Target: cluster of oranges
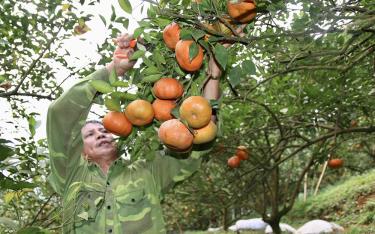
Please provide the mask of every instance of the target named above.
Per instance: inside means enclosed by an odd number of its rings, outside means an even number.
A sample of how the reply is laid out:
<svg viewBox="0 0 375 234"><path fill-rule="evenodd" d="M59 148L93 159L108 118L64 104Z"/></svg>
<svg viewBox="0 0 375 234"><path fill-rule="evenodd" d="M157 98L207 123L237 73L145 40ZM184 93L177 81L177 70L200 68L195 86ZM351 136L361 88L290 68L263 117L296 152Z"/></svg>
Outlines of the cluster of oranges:
<svg viewBox="0 0 375 234"><path fill-rule="evenodd" d="M180 27L177 23L173 22L166 26L163 31L163 39L167 47L174 51L175 51L176 59L181 68L189 72L194 72L200 69L202 65L203 61L203 56L204 56L202 47L199 45L197 45L198 49L198 53L194 58L190 59L190 47L192 43L196 43L192 40L180 40Z"/></svg>
<svg viewBox="0 0 375 234"><path fill-rule="evenodd" d="M171 78L162 78L153 84L153 92L156 98L152 104L146 100L138 99L129 103L123 112L112 111L106 114L103 119L103 126L110 132L117 135L126 137L131 133L133 125L138 126L144 126L150 124L154 118L162 122L158 131L158 135L162 143L172 150L179 151L185 151L190 149L193 144L203 144L211 141L216 137L217 129L216 125L211 121L212 109L208 100L200 96L191 96L183 101L179 109L179 112L181 120L175 119L171 113L177 105L176 101L182 96L184 91L182 85L177 79ZM180 121L186 122L187 126Z"/></svg>
<svg viewBox="0 0 375 234"><path fill-rule="evenodd" d="M203 144L213 140L216 136L217 132L217 126L211 121L212 109L208 100L201 96L191 96L185 99L181 104L179 108L180 119L175 119L171 112L177 106L177 102L183 95L184 89L177 79L173 78L162 78L155 83L152 90L156 99L151 103L148 101L140 99L135 100L128 104L123 112L112 111L106 114L103 119L103 126L110 132L119 136L127 137L132 131L133 126L144 126L150 124L154 118L162 122L158 132L158 136L163 144L176 151L185 151L190 150L193 144ZM177 62L181 68L188 72L194 72L199 70L203 63L203 59L204 55L202 47L193 40L184 40L180 39L180 26L174 22L165 27L163 34L163 38L166 46L175 52ZM228 16L228 22L241 23L249 23L255 16L255 1L251 0L227 0L227 8L230 18ZM228 165L239 166L239 161L247 159L248 153L244 154L239 148L236 158L230 162L240 159L238 162L230 163L228 159ZM192 58L190 49L196 49L196 55ZM217 30L227 30L223 25L219 25Z"/></svg>
<svg viewBox="0 0 375 234"><path fill-rule="evenodd" d="M236 168L240 166L241 161L246 160L249 158L249 153L248 149L244 146L238 146L236 150L235 155L234 155L228 159L227 163L229 167L234 168Z"/></svg>

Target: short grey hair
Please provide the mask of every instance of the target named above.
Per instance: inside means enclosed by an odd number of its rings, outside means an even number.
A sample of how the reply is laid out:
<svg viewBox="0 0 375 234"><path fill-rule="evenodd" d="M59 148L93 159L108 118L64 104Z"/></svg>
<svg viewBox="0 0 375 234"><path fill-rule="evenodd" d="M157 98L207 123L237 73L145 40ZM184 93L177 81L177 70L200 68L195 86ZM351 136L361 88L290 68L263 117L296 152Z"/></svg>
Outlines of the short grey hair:
<svg viewBox="0 0 375 234"><path fill-rule="evenodd" d="M86 121L83 127L87 125L87 124L91 124L90 123L103 125L102 121L96 120L90 120Z"/></svg>

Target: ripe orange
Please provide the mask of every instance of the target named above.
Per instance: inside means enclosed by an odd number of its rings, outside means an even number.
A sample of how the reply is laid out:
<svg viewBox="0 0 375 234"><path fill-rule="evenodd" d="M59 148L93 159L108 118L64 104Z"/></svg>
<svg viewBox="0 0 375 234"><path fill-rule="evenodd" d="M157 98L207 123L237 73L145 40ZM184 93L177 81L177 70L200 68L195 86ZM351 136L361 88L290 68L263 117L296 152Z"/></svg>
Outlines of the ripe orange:
<svg viewBox="0 0 375 234"><path fill-rule="evenodd" d="M177 99L181 97L184 91L183 88L182 84L176 79L172 78L162 78L155 82L153 88L153 92L156 97L160 99Z"/></svg>
<svg viewBox="0 0 375 234"><path fill-rule="evenodd" d="M180 28L178 24L174 22L172 22L172 23L166 26L163 31L163 39L167 47L173 50L175 49L177 43L180 39Z"/></svg>
<svg viewBox="0 0 375 234"><path fill-rule="evenodd" d="M334 159L330 159L328 162L328 167L332 168L333 169L341 168L343 166L344 162L342 159L336 158Z"/></svg>
<svg viewBox="0 0 375 234"><path fill-rule="evenodd" d="M102 120L103 125L106 130L116 135L125 137L129 135L131 133L132 129L132 125L130 121L127 118L124 113L120 112L112 111L106 114Z"/></svg>
<svg viewBox="0 0 375 234"><path fill-rule="evenodd" d="M189 126L193 128L197 129L201 128L205 126L210 122L212 113L212 109L210 104L208 100L201 96L190 96L190 97L184 100L181 105L179 110L181 119L186 120Z"/></svg>
<svg viewBox="0 0 375 234"><path fill-rule="evenodd" d="M192 72L199 70L203 62L203 50L201 46L197 44L198 48L198 54L192 59L191 60L189 56L190 50L190 46L193 42L196 43L192 40L181 40L177 42L175 50L176 55L176 59L181 68L187 71Z"/></svg>
<svg viewBox="0 0 375 234"><path fill-rule="evenodd" d="M154 112L151 103L145 100L137 99L128 104L128 105L125 110L125 114L129 121L134 125L139 126L143 126L148 124L152 122L154 116Z"/></svg>
<svg viewBox="0 0 375 234"><path fill-rule="evenodd" d="M166 121L162 123L158 131L158 136L163 144L164 144L169 148L176 151L185 151L190 149L193 143L193 136L187 127L177 119L172 119Z"/></svg>
<svg viewBox="0 0 375 234"><path fill-rule="evenodd" d="M228 0L227 3L227 9L230 16L237 21L241 22L242 23L248 23L255 18L256 14L256 2L253 0Z"/></svg>
<svg viewBox="0 0 375 234"><path fill-rule="evenodd" d="M173 117L171 114L172 109L176 107L176 102L173 100L169 100L155 99L152 105L154 112L155 118L160 121L164 121L172 119Z"/></svg>
<svg viewBox="0 0 375 234"><path fill-rule="evenodd" d="M236 150L236 153L235 154L242 160L247 160L249 158L249 154L247 148L244 146L238 146Z"/></svg>
<svg viewBox="0 0 375 234"><path fill-rule="evenodd" d="M235 156L230 157L227 162L228 166L232 168L236 168L240 166L240 161L241 161L238 156L234 155Z"/></svg>
<svg viewBox="0 0 375 234"><path fill-rule="evenodd" d="M196 144L201 144L209 142L213 140L216 136L217 132L217 128L216 124L212 121L210 121L207 125L201 128L197 129L194 130L194 136L193 143Z"/></svg>

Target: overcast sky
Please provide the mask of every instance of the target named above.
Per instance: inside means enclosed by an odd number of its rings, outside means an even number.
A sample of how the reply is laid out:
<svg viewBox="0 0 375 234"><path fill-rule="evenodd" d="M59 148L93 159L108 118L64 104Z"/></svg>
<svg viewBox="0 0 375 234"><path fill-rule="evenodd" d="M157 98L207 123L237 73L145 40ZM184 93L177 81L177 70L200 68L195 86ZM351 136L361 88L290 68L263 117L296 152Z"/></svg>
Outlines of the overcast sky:
<svg viewBox="0 0 375 234"><path fill-rule="evenodd" d="M96 52L97 44L101 44L110 33L106 28L99 16L99 14L105 17L107 22L109 22L112 13L111 4L115 7L117 16L123 16L129 19L129 25L128 32L133 32L138 25L137 22L146 16L146 7L149 3L144 3L140 0L131 0L133 11L132 15L126 14L120 7L117 0L105 0L93 6L81 6L78 10L94 15L91 21L85 23L92 29L83 35L74 37L66 41L63 47L71 53L71 58L67 58L68 63L74 63L77 67L81 67L93 61L95 62L99 61L100 57ZM1 133L3 133L2 138L11 139L17 138L23 136L29 135L28 128L27 129L28 124L25 119L18 124L25 128L14 129L14 124L2 124L9 121L13 121L10 106L6 99L0 99L0 107L2 111L0 118L2 125ZM45 118L49 101L45 100L40 100L42 101L34 102L26 109L30 112L36 112L41 114L37 118L39 127L37 129L35 138L38 139L45 138ZM62 86L65 89L71 86L74 80L68 81ZM66 77L66 73L62 72L55 77L60 80ZM145 4L143 11L141 13L141 6Z"/></svg>

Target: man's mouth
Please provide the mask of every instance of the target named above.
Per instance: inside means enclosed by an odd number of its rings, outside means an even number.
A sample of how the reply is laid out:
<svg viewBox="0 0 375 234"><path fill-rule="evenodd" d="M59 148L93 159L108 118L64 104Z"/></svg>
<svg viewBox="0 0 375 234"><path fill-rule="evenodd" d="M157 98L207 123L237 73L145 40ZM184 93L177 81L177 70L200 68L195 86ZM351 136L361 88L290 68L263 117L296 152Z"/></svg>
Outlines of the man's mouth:
<svg viewBox="0 0 375 234"><path fill-rule="evenodd" d="M98 148L99 147L107 145L111 145L113 143L111 141L105 140L103 141L102 141L98 144Z"/></svg>

